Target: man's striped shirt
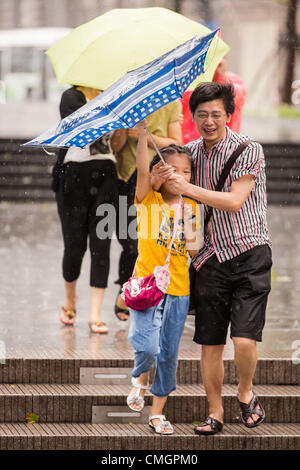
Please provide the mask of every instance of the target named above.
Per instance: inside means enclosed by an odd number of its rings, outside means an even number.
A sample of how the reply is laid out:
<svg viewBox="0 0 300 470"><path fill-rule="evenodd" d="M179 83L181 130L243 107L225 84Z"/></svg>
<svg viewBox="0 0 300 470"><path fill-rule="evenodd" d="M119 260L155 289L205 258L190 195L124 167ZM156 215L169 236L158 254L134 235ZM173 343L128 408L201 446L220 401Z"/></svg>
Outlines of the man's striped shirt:
<svg viewBox="0 0 300 470"><path fill-rule="evenodd" d="M220 263L227 261L257 246L267 244L271 246L267 225L266 216L267 201L266 192L265 161L262 146L256 142L251 142L238 158L230 172L222 190L229 192L232 182L248 174L255 175L255 185L241 209L236 213L213 209L208 232L205 236L204 245L193 259L193 265L198 270L211 256L216 255ZM225 164L236 148L243 142L250 138L237 133L226 127L226 136L211 148L207 155L202 137L185 145L192 153L194 170L193 183L205 189L214 190ZM204 205L205 215L209 206Z"/></svg>

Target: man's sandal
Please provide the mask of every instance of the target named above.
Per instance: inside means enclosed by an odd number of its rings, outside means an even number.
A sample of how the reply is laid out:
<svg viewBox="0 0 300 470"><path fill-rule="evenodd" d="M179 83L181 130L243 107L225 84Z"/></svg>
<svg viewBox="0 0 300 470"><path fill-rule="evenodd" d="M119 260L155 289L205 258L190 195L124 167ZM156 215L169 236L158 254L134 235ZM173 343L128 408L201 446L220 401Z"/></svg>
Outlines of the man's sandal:
<svg viewBox="0 0 300 470"><path fill-rule="evenodd" d="M240 401L237 394L237 398L241 408L241 416L243 424L250 429L259 425L264 421L265 417L265 411L259 401L256 395L253 390L253 396L249 403L247 404ZM247 420L250 418L254 421L253 417L251 416L255 414L259 416L259 417L256 421L252 423L248 423Z"/></svg>
<svg viewBox="0 0 300 470"><path fill-rule="evenodd" d="M127 398L127 404L130 409L134 411L141 412L144 407L144 400L140 395L141 388L142 389L147 391L148 385L145 386L137 382L137 378L133 377L131 381L133 386L138 389L134 395L129 395ZM140 408L135 408L130 405L136 404Z"/></svg>
<svg viewBox="0 0 300 470"><path fill-rule="evenodd" d="M211 435L216 434L222 431L223 427L223 423L214 418L209 416L205 421L199 424L194 428L194 432L199 435ZM202 430L198 428L207 427L205 426L210 426L212 430Z"/></svg>
<svg viewBox="0 0 300 470"><path fill-rule="evenodd" d="M164 415L151 415L153 416L149 416L149 424L150 428L154 429L156 433L162 435L167 435L175 433L173 427L170 422L166 420ZM157 425L155 427L152 423L153 418L154 419L159 419L160 421L161 422Z"/></svg>
<svg viewBox="0 0 300 470"><path fill-rule="evenodd" d="M105 334L109 331L105 323L101 321L99 322L88 322L88 324L92 333L99 334ZM102 326L102 331L97 330L95 329L101 328Z"/></svg>
<svg viewBox="0 0 300 470"><path fill-rule="evenodd" d="M76 314L76 310L68 310L63 306L62 305L62 309L60 317L60 321L64 324L68 326L73 326L74 322L75 322ZM64 321L64 317L66 317L70 320L75 320L71 323Z"/></svg>

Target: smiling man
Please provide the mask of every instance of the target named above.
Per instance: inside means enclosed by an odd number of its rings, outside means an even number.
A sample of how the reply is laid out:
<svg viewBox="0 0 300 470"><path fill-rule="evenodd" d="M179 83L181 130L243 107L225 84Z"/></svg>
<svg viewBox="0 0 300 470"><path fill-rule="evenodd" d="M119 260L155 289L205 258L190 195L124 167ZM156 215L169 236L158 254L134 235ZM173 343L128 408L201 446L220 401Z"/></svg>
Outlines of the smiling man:
<svg viewBox="0 0 300 470"><path fill-rule="evenodd" d="M257 349L256 342L262 340L262 332L265 321L265 312L270 286L272 258L266 219L266 188L264 155L261 145L255 142L249 142L247 137L231 131L226 125L234 111L234 91L232 84L204 83L195 89L190 99L190 108L197 128L201 135L199 139L186 145L193 154L194 174L193 180L190 184L166 166L162 168L155 167L153 184L162 183L166 177L173 190L204 203L206 218L209 208L213 208L210 221L207 225L204 245L192 261L195 270L193 290L196 311L194 341L202 346L201 368L203 381L209 403L209 417L195 428L196 434L214 434L221 431L223 426L222 388L224 373L224 368L222 356L229 324L235 352L235 362L239 375L238 398L242 412L243 423L248 427L258 426L264 419L265 413L252 389L252 382L257 362ZM230 171L221 191L215 190L224 166L231 156L245 141L246 148L239 148L241 152Z"/></svg>

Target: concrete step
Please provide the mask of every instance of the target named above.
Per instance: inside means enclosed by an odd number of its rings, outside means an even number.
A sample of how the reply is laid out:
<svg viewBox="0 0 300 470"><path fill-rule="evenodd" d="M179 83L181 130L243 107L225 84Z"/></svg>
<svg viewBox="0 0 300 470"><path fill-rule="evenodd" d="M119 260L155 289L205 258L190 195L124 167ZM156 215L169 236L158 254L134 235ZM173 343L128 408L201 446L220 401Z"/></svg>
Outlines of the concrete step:
<svg viewBox="0 0 300 470"><path fill-rule="evenodd" d="M56 155L49 155L39 148L28 148L20 146L24 141L21 139L12 140L6 139L0 139L0 173L3 177L0 183L0 196L2 201L54 201L54 196L50 188L51 182L51 178L42 179L42 175L49 176L56 159ZM300 204L300 186L299 182L300 168L300 144L278 143L276 144L263 144L266 161L266 166L268 201L269 204L275 204L296 205Z"/></svg>
<svg viewBox="0 0 300 470"><path fill-rule="evenodd" d="M0 425L0 450L125 450L183 450L300 450L300 424L263 424L258 427L250 429L241 424L225 424L221 433L213 436L198 436L193 432L194 425L181 423L174 425L174 434L167 436L156 435L147 425L111 424L71 424L65 423L59 424L55 423L41 424L22 424L9 423ZM152 452L152 463L154 458Z"/></svg>
<svg viewBox="0 0 300 470"><path fill-rule="evenodd" d="M23 202L55 202L55 196L54 192L50 188L51 182L50 178L48 185L43 188L27 187L28 186L16 187L17 186L9 187L0 187L0 201ZM288 192L288 188L284 188L284 190L274 192L270 191L267 195L268 203L270 205L286 205L291 206L300 204L300 192Z"/></svg>
<svg viewBox="0 0 300 470"><path fill-rule="evenodd" d="M50 180L49 182L49 186L42 189L30 188L23 187L21 188L16 187L8 188L0 188L0 201L25 202L36 202L34 201L43 202L50 202L55 200L55 196L54 192L50 188Z"/></svg>
<svg viewBox="0 0 300 470"><path fill-rule="evenodd" d="M0 148L0 166L3 167L15 166L20 169L23 166L38 165L42 171L45 166L53 166L57 158L57 155L48 155L41 151L37 152L19 152L15 153L7 152L2 153Z"/></svg>
<svg viewBox="0 0 300 470"><path fill-rule="evenodd" d="M0 175L0 186L1 190L8 188L11 188L15 190L25 190L23 191L40 189L42 190L46 189L50 189L51 185L51 176L46 174L40 176L36 175L25 175L14 175L9 177Z"/></svg>
<svg viewBox="0 0 300 470"><path fill-rule="evenodd" d="M274 168L281 169L284 171L289 168L294 168L299 171L300 167L300 155L272 155L268 156L267 154L266 159L266 169L267 173Z"/></svg>
<svg viewBox="0 0 300 470"><path fill-rule="evenodd" d="M68 358L58 353L53 353L40 350L28 355L24 353L23 357L7 357L4 364L0 364L0 383L5 384L25 383L80 384L80 372L86 372L91 369L104 368L133 368L133 356L107 348L96 358L89 356L83 351ZM300 364L297 364L289 358L276 358L276 352L265 353L265 357L259 358L254 378L254 384L295 385L300 385ZM181 353L178 361L177 378L178 384L195 384L202 383L199 356L194 358L195 353L188 350ZM238 376L233 359L224 359L224 368L225 372L224 383L238 384Z"/></svg>
<svg viewBox="0 0 300 470"><path fill-rule="evenodd" d="M295 167L291 166L287 167L279 167L277 168L274 166L268 168L268 176L267 183L268 185L268 180L289 180L290 178L295 179L295 178L299 178L300 172L300 164L299 167Z"/></svg>
<svg viewBox="0 0 300 470"><path fill-rule="evenodd" d="M39 417L38 422L97 422L97 411L97 407L124 407L124 412L129 411L126 405L126 398L132 386L107 385L35 384L17 384L13 385L3 384L0 387L0 422L25 422L27 414L33 413ZM266 412L266 423L300 423L300 386L256 385L255 390ZM164 412L170 421L187 423L204 418L208 413L208 405L203 385L178 385L177 389L169 397ZM240 422L240 410L236 395L236 386L225 384L223 390L224 422ZM152 396L148 390L145 397L145 406L151 406ZM101 422L112 422L109 416L101 416Z"/></svg>
<svg viewBox="0 0 300 470"><path fill-rule="evenodd" d="M271 180L271 179L267 181L267 195L268 197L272 197L274 193L279 193L290 194L288 193L300 194L300 171L299 169L299 174L297 177L288 179L283 179L277 180L279 179Z"/></svg>
<svg viewBox="0 0 300 470"><path fill-rule="evenodd" d="M37 165L20 166L18 170L16 165L9 167L0 166L0 187L12 186L19 187L28 186L35 187L46 186L50 187L51 179L52 167L49 166L45 167L40 167ZM288 175L288 173L282 173L281 176L276 172L276 178L267 180L267 190L271 192L281 191L285 190L297 192L300 188L300 170L298 175L296 176L292 174ZM293 173L291 169L289 173Z"/></svg>
<svg viewBox="0 0 300 470"><path fill-rule="evenodd" d="M10 178L15 177L17 174L19 177L23 176L46 177L51 174L52 170L52 165L44 165L42 166L38 164L26 164L20 165L15 164L5 165L0 165L0 178L5 178L3 177Z"/></svg>
<svg viewBox="0 0 300 470"><path fill-rule="evenodd" d="M133 358L126 358L126 356L121 359L117 354L112 353L111 358L105 357L97 359L61 358L10 358L6 359L5 364L0 364L0 383L80 383L80 374L92 370L95 374L99 368L133 368ZM262 384L295 385L300 384L300 367L290 359L280 358L282 359L259 359L254 379L254 384ZM178 383L185 384L201 383L201 378L200 363L199 359L178 359L177 379ZM224 364L225 374L224 383L238 384L238 376L234 363L232 359L225 359Z"/></svg>
<svg viewBox="0 0 300 470"><path fill-rule="evenodd" d="M300 193L286 192L276 192L272 193L268 193L267 196L268 204L274 205L285 206L298 206L300 203Z"/></svg>
<svg viewBox="0 0 300 470"><path fill-rule="evenodd" d="M297 155L300 159L300 147L299 143L283 142L278 142L276 143L263 143L262 145L266 158L270 157L274 158L278 157L287 158L291 156L297 157Z"/></svg>

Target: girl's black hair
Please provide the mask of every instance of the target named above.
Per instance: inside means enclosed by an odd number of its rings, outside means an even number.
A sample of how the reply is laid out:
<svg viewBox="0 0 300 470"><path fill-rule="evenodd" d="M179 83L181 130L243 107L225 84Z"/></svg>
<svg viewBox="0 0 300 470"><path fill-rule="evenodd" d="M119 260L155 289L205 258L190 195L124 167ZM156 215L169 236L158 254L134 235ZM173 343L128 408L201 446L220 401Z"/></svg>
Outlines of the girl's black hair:
<svg viewBox="0 0 300 470"><path fill-rule="evenodd" d="M191 164L191 178L193 178L193 172L192 155L189 149L185 147L174 144L169 144L171 145L162 148L161 147L160 152L164 159L165 158L169 155L178 154L183 154L187 156ZM157 153L153 158L150 164L150 173L152 170L153 166L160 162L161 160L160 156Z"/></svg>
<svg viewBox="0 0 300 470"><path fill-rule="evenodd" d="M192 115L194 113L198 105L202 103L219 99L223 100L224 107L227 114L233 114L235 108L235 104L234 100L235 94L233 85L230 83L206 82L199 85L193 92L190 98L189 105Z"/></svg>
<svg viewBox="0 0 300 470"><path fill-rule="evenodd" d="M191 163L192 161L192 155L190 151L190 150L185 147L174 144L169 144L171 145L161 148L160 151L161 155L164 157L175 154L185 154L189 159ZM150 164L150 171L152 171L153 166L160 162L162 160L161 159L157 153L153 158Z"/></svg>

